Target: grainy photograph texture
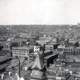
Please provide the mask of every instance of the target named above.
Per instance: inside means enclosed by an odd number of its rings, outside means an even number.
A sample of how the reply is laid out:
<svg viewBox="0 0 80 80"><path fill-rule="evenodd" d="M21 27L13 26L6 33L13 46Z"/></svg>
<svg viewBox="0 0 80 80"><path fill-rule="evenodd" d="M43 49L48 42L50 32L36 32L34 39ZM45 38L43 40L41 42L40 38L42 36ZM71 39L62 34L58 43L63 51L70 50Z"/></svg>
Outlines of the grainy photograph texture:
<svg viewBox="0 0 80 80"><path fill-rule="evenodd" d="M0 0L0 80L80 80L80 9L80 0Z"/></svg>

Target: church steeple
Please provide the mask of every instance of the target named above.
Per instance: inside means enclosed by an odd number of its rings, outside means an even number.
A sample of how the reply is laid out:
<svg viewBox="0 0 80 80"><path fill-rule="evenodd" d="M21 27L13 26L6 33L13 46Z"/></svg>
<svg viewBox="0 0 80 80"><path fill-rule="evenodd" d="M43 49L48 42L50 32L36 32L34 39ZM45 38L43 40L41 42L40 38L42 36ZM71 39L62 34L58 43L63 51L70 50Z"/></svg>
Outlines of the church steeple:
<svg viewBox="0 0 80 80"><path fill-rule="evenodd" d="M35 53L35 59L32 67L31 80L33 79L34 80L42 80L44 77L43 78L44 74L43 68L44 69L43 57L41 51L37 48L39 47L35 48L36 50L35 51L36 55Z"/></svg>
<svg viewBox="0 0 80 80"><path fill-rule="evenodd" d="M43 69L43 63L41 59L39 54L37 54L33 64L32 69L36 69L40 70Z"/></svg>

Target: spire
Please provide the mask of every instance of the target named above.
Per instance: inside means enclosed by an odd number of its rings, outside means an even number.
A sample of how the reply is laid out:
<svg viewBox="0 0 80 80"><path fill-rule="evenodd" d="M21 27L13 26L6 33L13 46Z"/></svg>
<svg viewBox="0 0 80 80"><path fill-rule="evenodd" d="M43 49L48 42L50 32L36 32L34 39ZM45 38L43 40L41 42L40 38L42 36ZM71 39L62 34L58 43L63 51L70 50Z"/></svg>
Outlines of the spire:
<svg viewBox="0 0 80 80"><path fill-rule="evenodd" d="M37 69L41 70L43 67L43 63L42 62L39 54L37 54L35 60L33 64L32 69Z"/></svg>

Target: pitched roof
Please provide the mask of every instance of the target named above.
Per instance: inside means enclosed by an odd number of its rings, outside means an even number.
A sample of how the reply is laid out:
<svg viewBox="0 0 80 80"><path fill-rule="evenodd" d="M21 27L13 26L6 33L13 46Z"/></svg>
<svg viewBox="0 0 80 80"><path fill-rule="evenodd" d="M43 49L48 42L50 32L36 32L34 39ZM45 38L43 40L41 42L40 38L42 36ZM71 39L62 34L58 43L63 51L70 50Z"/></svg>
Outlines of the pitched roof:
<svg viewBox="0 0 80 80"><path fill-rule="evenodd" d="M40 55L36 55L36 57L34 63L32 67L32 69L37 69L41 70L43 68L43 64L41 60Z"/></svg>

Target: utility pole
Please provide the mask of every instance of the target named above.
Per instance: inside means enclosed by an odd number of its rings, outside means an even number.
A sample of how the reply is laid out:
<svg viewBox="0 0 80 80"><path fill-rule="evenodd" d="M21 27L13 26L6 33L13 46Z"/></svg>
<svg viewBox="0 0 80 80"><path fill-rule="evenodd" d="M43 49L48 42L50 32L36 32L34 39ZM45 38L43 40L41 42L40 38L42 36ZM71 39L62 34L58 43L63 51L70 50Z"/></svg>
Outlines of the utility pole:
<svg viewBox="0 0 80 80"><path fill-rule="evenodd" d="M20 66L21 66L19 57L17 55L16 59L17 58L19 62L19 66L18 65L19 69L19 77L21 77L21 67Z"/></svg>
<svg viewBox="0 0 80 80"><path fill-rule="evenodd" d="M21 65L19 57L17 56L18 57L13 58L15 57L9 57L12 59L17 59L19 63L18 69L19 69L18 73L20 78L21 76Z"/></svg>

